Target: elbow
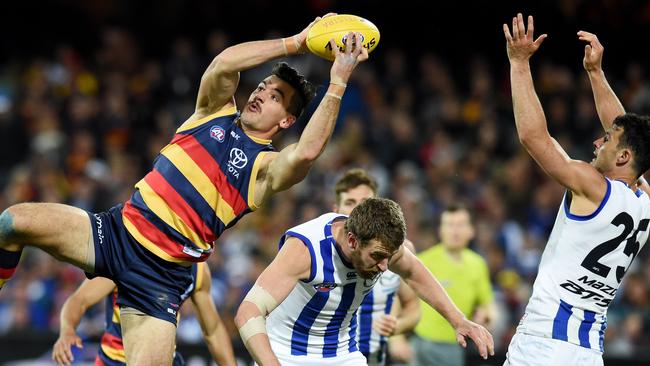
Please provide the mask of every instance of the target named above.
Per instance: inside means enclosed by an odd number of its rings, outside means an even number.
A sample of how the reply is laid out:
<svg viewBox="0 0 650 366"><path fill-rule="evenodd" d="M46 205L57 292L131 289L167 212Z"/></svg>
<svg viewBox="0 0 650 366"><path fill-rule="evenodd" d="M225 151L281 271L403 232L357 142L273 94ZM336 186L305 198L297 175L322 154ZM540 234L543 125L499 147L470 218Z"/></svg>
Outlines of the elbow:
<svg viewBox="0 0 650 366"><path fill-rule="evenodd" d="M532 139L531 133L523 131L520 131L518 134L519 141L523 146L528 147L530 144Z"/></svg>
<svg viewBox="0 0 650 366"><path fill-rule="evenodd" d="M257 315L255 310L257 310L255 306L248 302L244 301L239 307L236 314L234 318L234 322L238 329L242 327L246 322L252 318ZM252 305L252 309L251 306Z"/></svg>
<svg viewBox="0 0 650 366"><path fill-rule="evenodd" d="M317 149L314 147L307 148L299 148L295 150L294 157L294 161L296 165L303 166L309 166L321 155L322 149Z"/></svg>
<svg viewBox="0 0 650 366"><path fill-rule="evenodd" d="M214 75L236 72L237 70L233 62L229 58L226 53L225 51L215 57L205 73L203 75L201 79L202 82L210 78Z"/></svg>
<svg viewBox="0 0 650 366"><path fill-rule="evenodd" d="M235 325L236 325L239 330L247 321L249 317L246 315L245 315L240 306L234 318Z"/></svg>

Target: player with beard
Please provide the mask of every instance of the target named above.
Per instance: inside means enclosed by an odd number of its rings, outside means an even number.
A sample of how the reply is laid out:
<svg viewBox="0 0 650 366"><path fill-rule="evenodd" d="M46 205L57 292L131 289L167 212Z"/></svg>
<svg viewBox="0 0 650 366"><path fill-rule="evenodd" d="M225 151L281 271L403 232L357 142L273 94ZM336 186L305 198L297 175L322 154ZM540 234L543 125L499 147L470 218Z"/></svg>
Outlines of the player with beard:
<svg viewBox="0 0 650 366"><path fill-rule="evenodd" d="M288 230L282 238L278 255L260 276L240 306L235 321L244 342L254 359L261 365L366 365L366 359L359 350L355 336L357 328L356 312L366 295L370 292L382 273L388 269L398 274L420 297L444 316L454 326L459 344L466 346L466 337L470 337L477 345L480 353L485 358L493 353L493 340L489 332L481 326L468 320L453 303L439 283L412 252L403 246L406 228L401 208L393 201L381 198L368 198L353 209L349 217L336 213L328 213Z"/></svg>

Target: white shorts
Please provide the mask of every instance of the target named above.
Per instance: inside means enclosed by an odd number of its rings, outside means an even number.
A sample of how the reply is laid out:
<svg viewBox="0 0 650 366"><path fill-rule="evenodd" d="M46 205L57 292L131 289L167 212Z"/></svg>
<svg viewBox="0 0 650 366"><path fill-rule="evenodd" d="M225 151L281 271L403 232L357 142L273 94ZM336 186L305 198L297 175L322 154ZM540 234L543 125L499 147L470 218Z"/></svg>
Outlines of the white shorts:
<svg viewBox="0 0 650 366"><path fill-rule="evenodd" d="M358 351L343 355L329 358L318 358L306 356L297 356L276 354L282 366L361 366L367 365L366 358Z"/></svg>
<svg viewBox="0 0 650 366"><path fill-rule="evenodd" d="M596 351L563 341L554 339L520 333L516 333L512 339L509 346L504 366L563 366L567 365L576 366L603 366L602 354Z"/></svg>

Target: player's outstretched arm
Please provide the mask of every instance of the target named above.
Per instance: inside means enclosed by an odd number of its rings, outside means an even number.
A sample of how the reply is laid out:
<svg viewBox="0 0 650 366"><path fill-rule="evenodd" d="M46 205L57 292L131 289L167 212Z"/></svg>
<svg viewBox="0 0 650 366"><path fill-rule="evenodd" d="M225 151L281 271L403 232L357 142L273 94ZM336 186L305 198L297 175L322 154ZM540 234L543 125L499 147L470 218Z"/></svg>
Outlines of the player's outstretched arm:
<svg viewBox="0 0 650 366"><path fill-rule="evenodd" d="M480 355L485 359L490 355L494 355L494 343L491 334L482 326L473 322L469 321L453 302L444 289L433 275L415 255L409 250L402 248L391 260L389 266L390 270L400 275L413 290L417 293L418 297L426 302L443 316L455 329L458 343L463 347L467 346L466 336L470 338L474 341L478 348Z"/></svg>
<svg viewBox="0 0 650 366"><path fill-rule="evenodd" d="M616 117L625 113L625 110L620 101L610 86L605 76L602 66L602 60L604 48L598 39L596 35L585 31L579 31L577 34L580 40L586 42L583 61L583 65L588 74L595 102L598 115L604 130L608 130Z"/></svg>
<svg viewBox="0 0 650 366"><path fill-rule="evenodd" d="M600 204L606 191L606 181L598 171L586 162L571 159L560 145L549 134L545 117L542 107L534 88L529 61L530 57L537 51L546 36L542 35L533 41L533 16L528 16L528 30L524 24L522 13L512 19L512 35L507 25L503 23L503 29L507 45L507 52L510 63L511 86L515 121L518 135L521 142L530 154L547 174L572 191L575 195L585 197L593 204Z"/></svg>
<svg viewBox="0 0 650 366"><path fill-rule="evenodd" d="M333 41L329 40L336 55L330 73L330 84L323 98L307 124L298 142L283 149L268 164L268 173L266 177L268 190L264 196L287 189L304 179L314 161L321 155L334 129L335 123L338 116L341 101L350 76L359 63L368 59L368 53L361 43L362 35L359 33L351 33L347 36L345 51L341 53Z"/></svg>
<svg viewBox="0 0 650 366"><path fill-rule="evenodd" d="M59 337L53 347L52 359L58 365L71 365L74 360L71 349L73 345L80 348L83 347L81 339L76 333L76 329L80 322L83 315L88 308L96 304L111 293L114 289L115 285L111 280L101 277L97 277L91 280L85 280L80 286L65 302L62 307L60 315L60 326Z"/></svg>
<svg viewBox="0 0 650 366"><path fill-rule="evenodd" d="M237 366L231 341L225 325L219 315L210 293L212 280L209 268L207 264L203 263L198 266L202 273L202 282L199 288L193 292L190 298L195 309L203 333L203 337L209 351L216 362L220 366Z"/></svg>
<svg viewBox="0 0 650 366"><path fill-rule="evenodd" d="M235 321L243 341L250 354L259 365L281 365L272 350L266 330L266 318L289 294L299 280L309 278L311 266L311 258L308 249L304 243L298 239L291 237L286 241L273 261L262 273L258 278L255 284L241 304L236 314Z"/></svg>
<svg viewBox="0 0 650 366"><path fill-rule="evenodd" d="M209 115L229 106L234 106L234 96L239 80L239 73L276 58L303 53L306 49L306 38L310 27L322 17L318 17L299 33L291 37L269 40L246 42L229 47L215 57L202 76L197 99L196 112L201 116ZM336 15L333 12L324 16Z"/></svg>

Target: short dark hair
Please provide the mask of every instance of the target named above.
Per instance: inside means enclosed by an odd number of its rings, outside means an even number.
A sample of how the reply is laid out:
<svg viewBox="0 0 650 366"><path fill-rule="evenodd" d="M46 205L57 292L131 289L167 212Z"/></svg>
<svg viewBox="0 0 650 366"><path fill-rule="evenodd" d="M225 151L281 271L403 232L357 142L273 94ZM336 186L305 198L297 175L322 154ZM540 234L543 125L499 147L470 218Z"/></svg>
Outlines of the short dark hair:
<svg viewBox="0 0 650 366"><path fill-rule="evenodd" d="M293 68L284 62L277 63L272 70L272 76L273 74L293 87L295 91L294 95L289 105L288 111L298 118L315 95L315 88L303 75L299 74L297 70Z"/></svg>
<svg viewBox="0 0 650 366"><path fill-rule="evenodd" d="M355 188L361 185L367 185L376 194L378 189L378 185L376 180L371 176L363 169L359 168L353 168L344 173L344 175L337 181L335 186L336 202L339 203L341 194L353 188Z"/></svg>
<svg viewBox="0 0 650 366"><path fill-rule="evenodd" d="M450 212L465 211L469 211L466 205L462 203L451 203L447 205L446 205L443 211L444 212Z"/></svg>
<svg viewBox="0 0 650 366"><path fill-rule="evenodd" d="M647 171L650 167L650 117L646 116L641 116L631 113L626 113L615 118L613 124L624 129L619 141L619 148L624 147L631 149L633 153L633 168L635 169L637 178Z"/></svg>
<svg viewBox="0 0 650 366"><path fill-rule="evenodd" d="M359 241L361 247L367 246L372 239L377 240L381 242L383 246L390 250L397 250L404 241L406 233L406 226L404 217L400 207L397 203L391 200L383 198L369 198L354 208L347 220L344 228L355 235Z"/></svg>
<svg viewBox="0 0 650 366"><path fill-rule="evenodd" d="M469 217L470 217L470 221L472 221L472 216L471 212L467 206L465 204L461 203L452 203L448 205L447 205L442 212L443 213L454 213L463 211L468 213Z"/></svg>

